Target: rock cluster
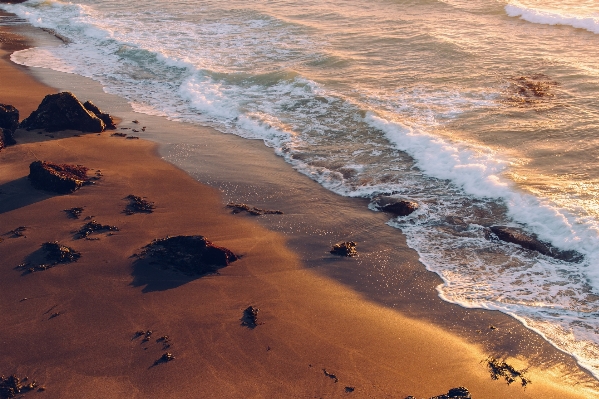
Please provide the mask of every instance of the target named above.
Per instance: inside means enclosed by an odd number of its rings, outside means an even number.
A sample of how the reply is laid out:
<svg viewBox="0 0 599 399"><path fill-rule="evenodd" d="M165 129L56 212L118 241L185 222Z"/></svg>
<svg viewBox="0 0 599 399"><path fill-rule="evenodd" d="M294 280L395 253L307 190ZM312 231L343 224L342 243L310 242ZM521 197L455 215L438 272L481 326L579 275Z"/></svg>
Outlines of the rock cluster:
<svg viewBox="0 0 599 399"><path fill-rule="evenodd" d="M468 389L464 387L456 387L458 388L453 388L449 390L447 394L444 394L430 398L431 399L472 399L471 395ZM417 399L413 396L409 396L404 399Z"/></svg>

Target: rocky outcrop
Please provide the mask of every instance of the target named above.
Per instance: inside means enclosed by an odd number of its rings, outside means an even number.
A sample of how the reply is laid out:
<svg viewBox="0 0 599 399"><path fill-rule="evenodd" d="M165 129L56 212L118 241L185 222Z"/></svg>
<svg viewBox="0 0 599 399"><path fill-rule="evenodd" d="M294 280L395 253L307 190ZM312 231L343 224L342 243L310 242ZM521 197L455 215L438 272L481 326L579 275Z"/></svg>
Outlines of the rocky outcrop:
<svg viewBox="0 0 599 399"><path fill-rule="evenodd" d="M227 266L232 262L236 261L239 257L226 248L215 246L203 236L198 235L194 236L177 236L160 239L155 240L144 248L139 258L150 258L164 267L176 270L188 275L197 276L216 272L219 269Z"/></svg>
<svg viewBox="0 0 599 399"><path fill-rule="evenodd" d="M83 166L60 164L55 164L50 162L36 161L30 164L30 171L29 178L34 187L45 190L63 194L69 193L75 191L88 182L87 173L87 168Z"/></svg>
<svg viewBox="0 0 599 399"><path fill-rule="evenodd" d="M65 130L77 130L85 132L103 132L106 126L105 123L92 112L88 111L78 99L71 92L64 92L56 94L47 95L37 109L27 118L21 122L20 127L28 130L37 129L43 129L49 132Z"/></svg>
<svg viewBox="0 0 599 399"><path fill-rule="evenodd" d="M116 126L111 115L104 113L95 105L90 101L86 101L83 105L87 110L91 112L96 116L103 121L105 125L105 129L110 130L115 130Z"/></svg>
<svg viewBox="0 0 599 399"><path fill-rule="evenodd" d="M16 144L13 135L15 131L19 125L19 112L13 105L0 104L0 141L3 141L4 146L8 146Z"/></svg>
<svg viewBox="0 0 599 399"><path fill-rule="evenodd" d="M418 203L407 199L390 196L381 196L373 199L373 204L375 208L381 211L391 213L397 216L406 216L416 211L419 207Z"/></svg>
<svg viewBox="0 0 599 399"><path fill-rule="evenodd" d="M519 245L524 248L529 250L536 251L544 255L568 262L579 262L583 260L583 255L575 251L563 251L556 248L550 244L537 239L534 235L526 233L522 229L504 226L492 226L488 229L500 240Z"/></svg>

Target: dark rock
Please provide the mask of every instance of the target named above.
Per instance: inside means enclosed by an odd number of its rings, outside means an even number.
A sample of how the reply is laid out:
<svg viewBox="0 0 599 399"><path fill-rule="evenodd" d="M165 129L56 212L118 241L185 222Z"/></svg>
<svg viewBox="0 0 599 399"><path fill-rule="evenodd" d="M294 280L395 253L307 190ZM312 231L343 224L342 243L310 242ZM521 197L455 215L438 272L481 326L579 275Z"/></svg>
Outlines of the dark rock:
<svg viewBox="0 0 599 399"><path fill-rule="evenodd" d="M258 320L258 314L259 310L258 308L253 306L250 306L244 310L243 315L241 321L242 321L242 325L248 327L252 329L259 325Z"/></svg>
<svg viewBox="0 0 599 399"><path fill-rule="evenodd" d="M406 216L416 211L419 207L418 203L405 199L389 196L382 196L374 199L374 206L379 210L385 212L391 213L397 216Z"/></svg>
<svg viewBox="0 0 599 399"><path fill-rule="evenodd" d="M356 243L352 241L353 242L344 242L335 244L332 248L330 252L331 253L337 255L351 257L357 256L357 248L356 250L357 245Z"/></svg>
<svg viewBox="0 0 599 399"><path fill-rule="evenodd" d="M106 126L104 122L93 113L87 110L75 96L69 92L64 92L56 94L47 95L43 100L36 111L32 112L30 116L21 122L20 127L28 130L37 129L43 129L49 132L65 130L77 130L85 132L103 132Z"/></svg>
<svg viewBox="0 0 599 399"><path fill-rule="evenodd" d="M70 165L64 164L55 164L50 162L36 161L30 164L30 172L29 177L34 187L41 189L55 192L61 194L69 193L75 191L88 182L87 172L87 168L83 166Z"/></svg>
<svg viewBox="0 0 599 399"><path fill-rule="evenodd" d="M195 236L178 236L155 240L144 248L140 257L142 258L149 257L166 268L170 268L184 273L188 275L203 275L216 272L219 269L225 267L239 258L228 249L220 247L214 245L204 237L199 235Z"/></svg>
<svg viewBox="0 0 599 399"><path fill-rule="evenodd" d="M136 213L152 213L155 208L154 203L146 200L141 197L133 195L129 195L125 198L129 199L130 203L125 209L125 213L129 215Z"/></svg>
<svg viewBox="0 0 599 399"><path fill-rule="evenodd" d="M562 251L554 247L550 244L537 239L533 234L529 234L518 228L502 226L491 226L489 229L501 240L519 245L526 249L532 250L553 258L569 262L579 262L583 260L584 256L577 252L572 250L566 251Z"/></svg>
<svg viewBox="0 0 599 399"><path fill-rule="evenodd" d="M345 392L347 393L351 393L355 391L355 387L346 386L345 388Z"/></svg>
<svg viewBox="0 0 599 399"><path fill-rule="evenodd" d="M468 389L464 387L459 387L457 388L453 388L449 390L447 394L444 394L430 398L431 399L472 399L470 393ZM409 396L404 399L417 399L413 396Z"/></svg>
<svg viewBox="0 0 599 399"><path fill-rule="evenodd" d="M2 129L2 135L0 135L1 142L2 140L5 146L8 146L16 144L16 142L13 137L13 134L19 125L19 111L13 106L4 104L0 104L0 129Z"/></svg>
<svg viewBox="0 0 599 399"><path fill-rule="evenodd" d="M86 101L83 105L87 110L91 112L97 117L103 121L105 125L105 129L110 130L115 130L116 126L114 123L112 116L107 113L103 113L97 106L90 101Z"/></svg>

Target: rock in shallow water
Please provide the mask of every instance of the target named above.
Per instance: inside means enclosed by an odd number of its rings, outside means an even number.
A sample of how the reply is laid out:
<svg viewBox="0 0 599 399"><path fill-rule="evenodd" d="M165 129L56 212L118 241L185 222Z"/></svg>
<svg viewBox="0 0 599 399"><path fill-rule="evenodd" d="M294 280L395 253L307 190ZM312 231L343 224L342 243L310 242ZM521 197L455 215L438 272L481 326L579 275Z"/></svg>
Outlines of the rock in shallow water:
<svg viewBox="0 0 599 399"><path fill-rule="evenodd" d="M61 194L66 194L75 191L88 182L87 173L87 168L83 166L62 164L55 164L50 162L40 161L36 161L30 164L30 171L29 178L34 187L45 190L55 192Z"/></svg>
<svg viewBox="0 0 599 399"><path fill-rule="evenodd" d="M569 262L579 262L583 260L584 256L576 251L563 251L556 248L550 244L537 239L534 235L529 234L518 228L503 226L491 226L489 229L501 240L519 245L526 249L532 250L553 258Z"/></svg>
<svg viewBox="0 0 599 399"><path fill-rule="evenodd" d="M20 127L28 130L37 129L43 129L49 132L65 130L77 130L85 132L103 132L106 126L105 123L92 112L88 111L78 99L71 92L64 92L56 94L47 95L43 100L36 111L32 112L30 116L21 122Z"/></svg>
<svg viewBox="0 0 599 399"><path fill-rule="evenodd" d="M331 249L330 253L337 255L350 257L354 257L358 255L356 247L358 246L355 242L351 241L352 242L344 242L335 244Z"/></svg>
<svg viewBox="0 0 599 399"><path fill-rule="evenodd" d="M381 211L391 213L397 216L406 216L416 211L419 207L418 203L407 199L389 196L381 196L374 199L373 203L376 208Z"/></svg>

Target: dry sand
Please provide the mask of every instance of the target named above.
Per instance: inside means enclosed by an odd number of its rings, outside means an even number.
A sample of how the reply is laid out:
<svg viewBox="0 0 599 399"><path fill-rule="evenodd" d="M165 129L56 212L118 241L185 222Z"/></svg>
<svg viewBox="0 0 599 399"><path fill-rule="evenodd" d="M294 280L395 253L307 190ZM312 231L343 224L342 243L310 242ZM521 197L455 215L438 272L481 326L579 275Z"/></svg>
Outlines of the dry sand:
<svg viewBox="0 0 599 399"><path fill-rule="evenodd" d="M153 142L110 137L110 132L73 137L75 131L48 135L20 131L16 137L19 145L0 151L0 320L0 374L15 374L37 380L47 391L24 396L52 398L300 398L315 397L426 398L445 393L452 387L466 386L475 398L592 398L584 383L575 387L569 378L577 371L529 368L528 376L533 382L527 389L491 379L483 361L489 355L481 347L443 329L372 302L346 286L306 268L303 259L289 249L284 235L270 231L245 215L233 215L224 207L218 191L195 181L184 172L158 158ZM183 234L200 234L244 257L216 274L192 280L178 273L136 265L133 255L155 238ZM32 188L27 178L29 164L36 160L85 165L103 176L94 184L69 195L55 195ZM5 61L0 77L3 92L0 101L20 106L24 117L52 89L39 83ZM83 253L79 261L29 275L14 268L39 249L42 243L56 240ZM89 215L101 223L120 227L115 235L97 234L98 240L75 240L74 235ZM123 214L128 194L144 196L157 204L153 214ZM260 323L254 330L241 325L242 312L248 305L258 306ZM68 218L63 209L85 207L81 219ZM150 342L133 336L137 330L153 330ZM177 358L172 362L153 365L167 351ZM156 339L168 334L171 346L167 350ZM525 358L509 360L519 368L530 366ZM23 225L25 237L12 236L9 231ZM326 375L324 370L337 376L338 382Z"/></svg>

